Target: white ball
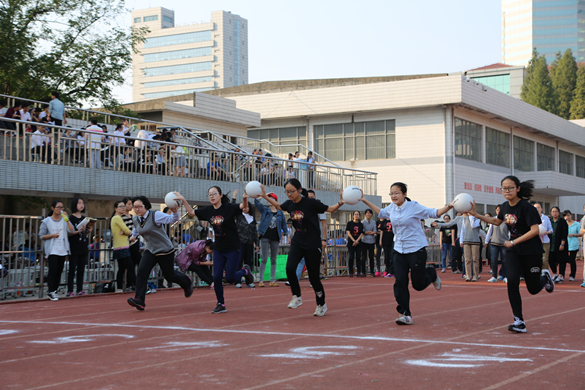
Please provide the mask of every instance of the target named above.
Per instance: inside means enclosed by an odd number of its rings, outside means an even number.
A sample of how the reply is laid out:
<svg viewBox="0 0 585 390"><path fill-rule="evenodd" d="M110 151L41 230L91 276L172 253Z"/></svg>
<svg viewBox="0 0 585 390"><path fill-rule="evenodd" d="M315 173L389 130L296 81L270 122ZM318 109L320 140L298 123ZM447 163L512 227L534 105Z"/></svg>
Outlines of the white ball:
<svg viewBox="0 0 585 390"><path fill-rule="evenodd" d="M343 190L342 197L345 202L350 205L354 205L357 204L362 196L362 193L358 186L348 186Z"/></svg>
<svg viewBox="0 0 585 390"><path fill-rule="evenodd" d="M177 197L173 192L169 192L165 197L165 204L170 208L177 208L181 206L181 201L175 201L176 196Z"/></svg>
<svg viewBox="0 0 585 390"><path fill-rule="evenodd" d="M252 198L258 198L258 196L262 194L262 192L261 183L257 181L252 181L247 184L245 189L248 196Z"/></svg>
<svg viewBox="0 0 585 390"><path fill-rule="evenodd" d="M472 204L474 200L473 200L472 196L466 193L459 193L455 198L453 202L454 207L457 212L466 212L470 210L471 210L471 204Z"/></svg>
<svg viewBox="0 0 585 390"><path fill-rule="evenodd" d="M547 232L546 228L542 225L539 225L539 235L545 235Z"/></svg>

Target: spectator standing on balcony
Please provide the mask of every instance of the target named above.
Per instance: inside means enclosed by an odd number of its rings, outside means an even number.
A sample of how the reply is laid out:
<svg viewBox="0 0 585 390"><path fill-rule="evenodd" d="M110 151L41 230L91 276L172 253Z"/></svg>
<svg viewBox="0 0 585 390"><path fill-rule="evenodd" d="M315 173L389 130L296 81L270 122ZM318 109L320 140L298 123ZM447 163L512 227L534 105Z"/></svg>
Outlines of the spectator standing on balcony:
<svg viewBox="0 0 585 390"><path fill-rule="evenodd" d="M118 261L118 268L116 282L117 292L122 292L124 289L124 276L126 276L126 287L129 288L135 284L136 277L129 247L129 240L128 238L132 233L127 226L122 218L126 211L126 205L123 200L114 202L114 215L111 220L112 243L113 253L113 259Z"/></svg>
<svg viewBox="0 0 585 390"><path fill-rule="evenodd" d="M261 218L258 230L258 234L260 238L261 254L261 260L259 278L259 287L264 287L264 277L266 265L270 249L270 286L275 288L279 286L275 279L276 273L278 249L281 238L287 234L287 230L286 219L283 212L277 209L274 205L270 204L268 208L263 205L258 199L255 199L255 204L260 213ZM278 197L273 192L266 195L277 201Z"/></svg>
<svg viewBox="0 0 585 390"><path fill-rule="evenodd" d="M8 109L8 107L6 107L6 101L4 100L0 100L0 116L3 117L6 113Z"/></svg>
<svg viewBox="0 0 585 390"><path fill-rule="evenodd" d="M165 146L161 146L155 158L156 165L157 169L157 173L161 175L166 175L167 171L167 163L166 148Z"/></svg>
<svg viewBox="0 0 585 390"><path fill-rule="evenodd" d="M122 124L117 124L114 132L110 138L112 143L113 143L114 147L113 155L116 161L115 164L116 167L119 167L121 158L119 156L124 154L126 143L126 139L124 138L125 134L124 129Z"/></svg>
<svg viewBox="0 0 585 390"><path fill-rule="evenodd" d="M74 287L74 278L77 282L77 287L76 291L77 295L84 295L83 286L85 269L89 252L89 239L92 229L91 227L87 227L87 223L83 224L85 218L82 214L85 210L85 203L82 198L76 197L72 199L71 208L72 214L69 218L75 230L69 233L70 254L69 259L68 284L67 295L70 297L75 296Z"/></svg>
<svg viewBox="0 0 585 390"><path fill-rule="evenodd" d="M63 201L55 200L51 204L52 214L43 220L40 228L39 235L44 242L44 254L45 258L48 262L49 273L47 278L48 288L48 296L51 301L56 301L59 299L57 294L64 266L65 259L70 253L70 247L68 237L68 233L74 232L74 228L69 220L67 215L64 211Z"/></svg>
<svg viewBox="0 0 585 390"><path fill-rule="evenodd" d="M49 110L49 115L56 126L62 126L67 123L64 104L59 100L60 94L57 92L51 92L51 101L49 104L48 112Z"/></svg>
<svg viewBox="0 0 585 390"><path fill-rule="evenodd" d="M174 170L173 175L176 177L185 177L186 157L186 148L182 146L173 144L170 146L173 159ZM172 129L171 133L176 130Z"/></svg>
<svg viewBox="0 0 585 390"><path fill-rule="evenodd" d="M348 260L349 276L354 277L354 259L355 259L357 271L357 277L365 277L365 271L362 275L361 241L363 237L364 229L362 222L360 221L361 215L359 211L354 211L353 216L353 220L346 224L346 228L348 255ZM365 266L363 266L364 270Z"/></svg>
<svg viewBox="0 0 585 390"><path fill-rule="evenodd" d="M22 107L21 103L17 102L16 102L14 107L12 107L7 109L5 114L4 115L5 118L16 119L21 120L20 111ZM7 122L3 122L6 129L15 131L16 129L16 124L15 122L11 122L5 121Z"/></svg>
<svg viewBox="0 0 585 390"><path fill-rule="evenodd" d="M39 115L39 119L48 118L49 118L49 106L45 106L41 113Z"/></svg>
<svg viewBox="0 0 585 390"><path fill-rule="evenodd" d="M315 188L314 182L315 160L313 157L313 153L314 152L310 151L307 154L307 159L306 157L307 165L306 163L307 171L307 186L310 190Z"/></svg>
<svg viewBox="0 0 585 390"><path fill-rule="evenodd" d="M86 144L89 145L90 153L89 160L90 158L90 168L101 168L101 151L102 143L104 139L103 133L103 129L98 125L97 119L92 119L90 126L85 129L89 131L86 135Z"/></svg>
<svg viewBox="0 0 585 390"><path fill-rule="evenodd" d="M46 160L46 163L51 164L52 158L50 151L50 138L47 133L47 127L43 125L39 125L36 130L31 136L31 153L36 154L40 156L41 160Z"/></svg>
<svg viewBox="0 0 585 390"><path fill-rule="evenodd" d="M20 118L22 121L26 121L28 122L32 121L32 116L30 110L30 104L27 103L22 106L22 108L19 113L20 113ZM21 131L19 133L22 135L25 131L25 126L22 124L20 124Z"/></svg>

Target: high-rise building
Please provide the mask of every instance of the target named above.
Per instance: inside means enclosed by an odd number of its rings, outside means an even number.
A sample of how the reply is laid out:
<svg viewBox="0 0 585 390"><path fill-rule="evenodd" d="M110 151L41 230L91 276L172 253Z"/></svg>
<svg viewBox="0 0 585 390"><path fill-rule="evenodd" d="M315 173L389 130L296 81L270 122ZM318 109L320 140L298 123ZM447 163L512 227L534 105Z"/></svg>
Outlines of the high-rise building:
<svg viewBox="0 0 585 390"><path fill-rule="evenodd" d="M536 48L539 54L544 54L549 64L553 61L557 52L564 53L566 49L570 48L579 63L585 61L585 31L582 26L585 21L585 2L578 0L502 0L502 62L511 65L526 65L530 60L533 48Z"/></svg>
<svg viewBox="0 0 585 390"><path fill-rule="evenodd" d="M132 11L132 23L134 27L148 27L150 31L146 37L146 41L138 46L138 53L133 54L133 102L184 94L196 91L202 91L248 84L248 31L247 20L230 12L222 11L211 12L211 22L181 26L175 26L175 15L174 11L159 7Z"/></svg>

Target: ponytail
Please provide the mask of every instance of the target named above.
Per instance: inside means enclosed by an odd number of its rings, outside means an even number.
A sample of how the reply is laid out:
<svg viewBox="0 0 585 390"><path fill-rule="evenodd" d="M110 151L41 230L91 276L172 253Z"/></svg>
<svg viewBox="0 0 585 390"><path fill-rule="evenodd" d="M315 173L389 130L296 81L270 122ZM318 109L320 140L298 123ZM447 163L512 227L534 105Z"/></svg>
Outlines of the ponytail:
<svg viewBox="0 0 585 390"><path fill-rule="evenodd" d="M230 201L229 197L225 194L223 194L221 198L221 202L222 204L229 203L230 203Z"/></svg>
<svg viewBox="0 0 585 390"><path fill-rule="evenodd" d="M517 194L518 198L525 199L529 199L533 196L534 184L534 180L529 180L522 182L515 176L509 175L502 179L501 183L506 180L512 180L516 186L520 189Z"/></svg>

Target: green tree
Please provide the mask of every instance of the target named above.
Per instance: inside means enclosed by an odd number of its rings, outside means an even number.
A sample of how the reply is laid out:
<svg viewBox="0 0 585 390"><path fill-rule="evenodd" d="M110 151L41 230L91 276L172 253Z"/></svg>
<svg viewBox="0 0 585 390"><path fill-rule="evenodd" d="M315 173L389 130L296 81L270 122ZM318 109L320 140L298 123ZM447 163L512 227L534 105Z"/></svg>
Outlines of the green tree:
<svg viewBox="0 0 585 390"><path fill-rule="evenodd" d="M5 94L37 100L48 101L51 90L59 91L63 101L73 104L84 102L113 106L118 105L112 93L114 87L124 82L124 72L131 67L133 52L138 44L144 40L147 29L123 28L118 25L118 18L128 16L122 0L0 0L0 91Z"/></svg>
<svg viewBox="0 0 585 390"><path fill-rule="evenodd" d="M567 49L561 57L560 51L558 52L555 59L551 65L550 72L556 100L556 114L566 119L570 119L571 102L573 98L577 80L577 64L571 49Z"/></svg>
<svg viewBox="0 0 585 390"><path fill-rule="evenodd" d="M535 47L532 56L526 69L526 76L522 87L521 96L522 100L535 106L550 112L556 113L556 102L555 95L545 56L539 56Z"/></svg>
<svg viewBox="0 0 585 390"><path fill-rule="evenodd" d="M571 104L570 115L570 119L581 119L585 118L585 63L581 63L578 68L576 86Z"/></svg>

